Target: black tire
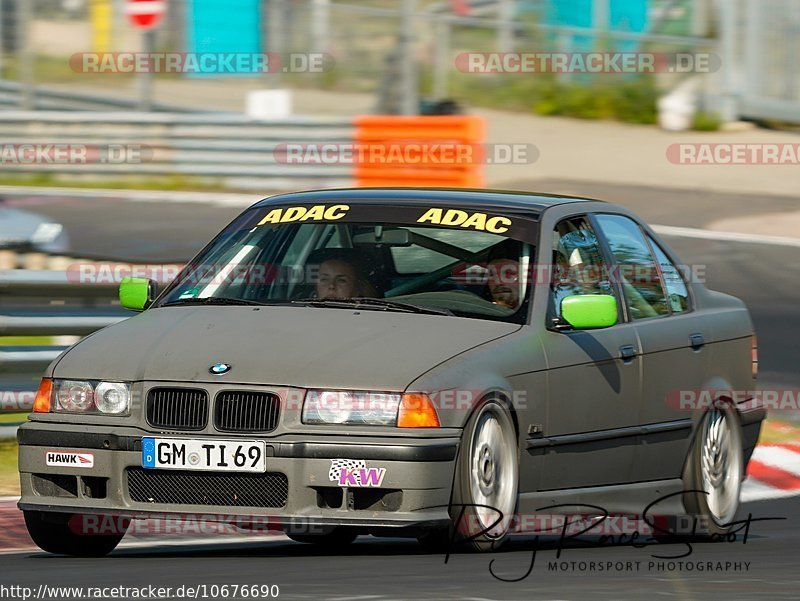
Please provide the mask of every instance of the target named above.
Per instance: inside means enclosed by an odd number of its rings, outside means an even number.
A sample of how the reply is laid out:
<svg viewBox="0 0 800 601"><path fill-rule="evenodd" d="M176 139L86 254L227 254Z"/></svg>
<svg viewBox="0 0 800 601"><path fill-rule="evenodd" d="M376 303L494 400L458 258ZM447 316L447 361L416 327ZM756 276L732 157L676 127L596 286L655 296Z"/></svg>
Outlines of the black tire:
<svg viewBox="0 0 800 601"><path fill-rule="evenodd" d="M736 527L729 524L735 520L738 508L741 485L744 478L744 458L742 430L738 414L733 407L728 406L709 410L704 414L701 420L687 460L684 476L685 489L684 504L689 515L700 519L697 534L703 537L722 538ZM714 452L713 448L704 450L708 435L708 430L713 429L719 420L723 420L727 432L725 448ZM723 506L719 505L711 494L706 494L712 488L709 483L717 480L724 481L729 489L730 501ZM709 466L723 468L718 465L724 458L728 464L727 473L704 476L704 454L705 456L705 473L709 473Z"/></svg>
<svg viewBox="0 0 800 601"><path fill-rule="evenodd" d="M64 514L60 513L27 510L23 511L25 523L30 537L39 548L49 553L79 557L102 557L112 552L123 538L124 532L117 534L82 534L75 531L75 526L81 522L83 514Z"/></svg>
<svg viewBox="0 0 800 601"><path fill-rule="evenodd" d="M517 504L519 472L519 448L515 426L507 404L500 399L488 399L477 408L466 424L456 464L450 511L452 522L449 528L429 531L416 538L427 551L438 552L461 549L480 552L496 550L507 540L508 532ZM501 429L503 444L506 448L503 461L489 467L494 462L492 457L484 461L481 453L481 442L477 437L488 413ZM504 508L498 508L502 514L491 510L479 508L475 505L495 507L475 494L475 489L483 490L482 483L487 491L503 489ZM489 527L494 522L498 522L490 531ZM498 473L498 478L487 477ZM499 481L508 478L501 485ZM476 469L473 475L473 463Z"/></svg>
<svg viewBox="0 0 800 601"><path fill-rule="evenodd" d="M354 542L358 535L357 529L339 526L327 532L318 534L297 533L287 532L287 536L293 541L303 543L333 548L346 546Z"/></svg>

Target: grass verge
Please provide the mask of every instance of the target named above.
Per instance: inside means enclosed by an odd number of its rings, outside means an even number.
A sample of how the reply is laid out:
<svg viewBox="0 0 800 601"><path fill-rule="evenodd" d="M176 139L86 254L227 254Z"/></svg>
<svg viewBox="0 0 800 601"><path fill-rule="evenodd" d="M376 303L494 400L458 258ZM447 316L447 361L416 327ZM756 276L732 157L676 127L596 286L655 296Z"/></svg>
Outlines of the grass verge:
<svg viewBox="0 0 800 601"><path fill-rule="evenodd" d="M167 175L159 177L145 178L132 177L128 178L114 178L88 179L67 175L60 176L56 174L45 173L33 174L0 175L0 185L17 186L52 187L69 187L89 189L151 190L164 191L200 191L209 192L228 191L233 189L218 178L189 177L178 175Z"/></svg>
<svg viewBox="0 0 800 601"><path fill-rule="evenodd" d="M11 424L18 424L27 421L28 412L20 412L18 413L0 413L0 425Z"/></svg>
<svg viewBox="0 0 800 601"><path fill-rule="evenodd" d="M0 336L0 346L48 346L53 344L53 337L49 336Z"/></svg>

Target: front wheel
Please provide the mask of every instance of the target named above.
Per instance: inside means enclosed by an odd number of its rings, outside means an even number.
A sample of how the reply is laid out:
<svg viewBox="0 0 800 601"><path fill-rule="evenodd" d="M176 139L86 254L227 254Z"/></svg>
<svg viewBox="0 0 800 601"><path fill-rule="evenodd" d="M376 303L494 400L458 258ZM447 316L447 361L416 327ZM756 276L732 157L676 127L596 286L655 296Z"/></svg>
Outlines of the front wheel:
<svg viewBox="0 0 800 601"><path fill-rule="evenodd" d="M685 496L685 505L689 513L699 517L704 523L703 533L707 535L724 535L731 531L739 505L739 498L744 475L744 462L741 426L738 415L733 407L722 407L710 410L703 416L692 449L687 466L686 487L697 492L688 492Z"/></svg>
<svg viewBox="0 0 800 601"><path fill-rule="evenodd" d="M432 549L446 548L450 541L476 551L496 550L506 539L517 503L519 453L515 428L509 409L502 400L491 399L484 402L475 412L466 425L457 462L450 514L453 521L449 530L428 532L418 538L421 544Z"/></svg>
<svg viewBox="0 0 800 601"><path fill-rule="evenodd" d="M115 549L124 536L124 532L112 534L87 534L75 531L83 521L84 516L80 514L67 514L29 510L24 510L23 514L28 533L36 545L42 550L50 553L80 557L101 557L107 555Z"/></svg>

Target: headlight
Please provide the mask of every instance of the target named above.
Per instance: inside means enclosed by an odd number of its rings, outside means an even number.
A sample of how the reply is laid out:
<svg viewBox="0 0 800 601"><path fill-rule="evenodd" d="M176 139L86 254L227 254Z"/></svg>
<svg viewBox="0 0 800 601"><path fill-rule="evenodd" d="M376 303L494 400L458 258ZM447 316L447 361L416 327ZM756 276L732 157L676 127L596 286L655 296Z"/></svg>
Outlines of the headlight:
<svg viewBox="0 0 800 601"><path fill-rule="evenodd" d="M57 408L67 412L86 412L94 408L94 389L90 382L84 381L79 381L63 380L58 383L56 395L57 395Z"/></svg>
<svg viewBox="0 0 800 601"><path fill-rule="evenodd" d="M73 413L121 415L129 413L131 396L130 383L65 380L55 380L54 385L56 401L53 405L53 412Z"/></svg>
<svg viewBox="0 0 800 601"><path fill-rule="evenodd" d="M122 414L127 413L130 403L130 388L127 384L115 382L102 382L97 385L94 392L95 400L95 405L100 412L108 414Z"/></svg>
<svg viewBox="0 0 800 601"><path fill-rule="evenodd" d="M303 423L310 424L351 424L396 426L398 411L402 395L390 393L314 390L309 390L306 395L302 416Z"/></svg>

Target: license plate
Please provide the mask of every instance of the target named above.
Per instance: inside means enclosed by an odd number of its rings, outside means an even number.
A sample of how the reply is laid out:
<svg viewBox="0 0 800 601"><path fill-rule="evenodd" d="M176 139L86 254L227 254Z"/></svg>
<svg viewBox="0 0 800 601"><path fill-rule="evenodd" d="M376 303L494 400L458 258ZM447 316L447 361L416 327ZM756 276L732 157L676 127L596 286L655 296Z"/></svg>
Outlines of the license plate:
<svg viewBox="0 0 800 601"><path fill-rule="evenodd" d="M266 460L265 445L264 441L220 440L203 440L145 437L142 440L142 467L149 468L211 471L266 472Z"/></svg>

